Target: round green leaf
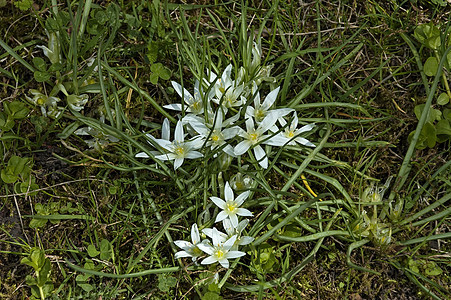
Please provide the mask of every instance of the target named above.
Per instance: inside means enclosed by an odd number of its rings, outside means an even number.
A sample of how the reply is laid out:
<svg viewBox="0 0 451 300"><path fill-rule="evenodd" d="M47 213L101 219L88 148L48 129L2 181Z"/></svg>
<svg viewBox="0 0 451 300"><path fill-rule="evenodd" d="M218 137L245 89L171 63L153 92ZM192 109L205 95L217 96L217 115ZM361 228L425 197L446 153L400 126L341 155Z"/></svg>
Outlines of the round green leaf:
<svg viewBox="0 0 451 300"><path fill-rule="evenodd" d="M436 124L436 129L437 135L446 135L451 136L451 126L449 121L445 119L441 120Z"/></svg>
<svg viewBox="0 0 451 300"><path fill-rule="evenodd" d="M427 76L435 76L438 70L438 62L436 58L434 57L429 57L425 63L424 66L424 71Z"/></svg>
<svg viewBox="0 0 451 300"><path fill-rule="evenodd" d="M424 134L427 138L426 142L428 147L431 148L432 148L436 145L437 139L436 130L434 126L431 123L427 122L426 122L424 127L423 128Z"/></svg>
<svg viewBox="0 0 451 300"><path fill-rule="evenodd" d="M40 71L44 71L43 72L47 70L47 65L45 61L40 57L34 57L33 59L33 63L36 68Z"/></svg>
<svg viewBox="0 0 451 300"><path fill-rule="evenodd" d="M158 82L159 77L158 74L154 73L150 74L150 75L149 79L152 84L157 84Z"/></svg>
<svg viewBox="0 0 451 300"><path fill-rule="evenodd" d="M113 249L111 244L108 240L104 239L102 239L100 246L100 259L105 260L109 260L112 258L113 254Z"/></svg>
<svg viewBox="0 0 451 300"><path fill-rule="evenodd" d="M34 77L37 82L44 82L50 79L51 75L49 73L40 71L35 71L34 73Z"/></svg>
<svg viewBox="0 0 451 300"><path fill-rule="evenodd" d="M100 251L96 250L95 246L91 244L87 247L88 256L89 255L90 257L94 257L98 255L99 253L100 255Z"/></svg>
<svg viewBox="0 0 451 300"><path fill-rule="evenodd" d="M447 93L441 93L437 99L437 104L442 105L446 105L449 101L449 95L448 97Z"/></svg>

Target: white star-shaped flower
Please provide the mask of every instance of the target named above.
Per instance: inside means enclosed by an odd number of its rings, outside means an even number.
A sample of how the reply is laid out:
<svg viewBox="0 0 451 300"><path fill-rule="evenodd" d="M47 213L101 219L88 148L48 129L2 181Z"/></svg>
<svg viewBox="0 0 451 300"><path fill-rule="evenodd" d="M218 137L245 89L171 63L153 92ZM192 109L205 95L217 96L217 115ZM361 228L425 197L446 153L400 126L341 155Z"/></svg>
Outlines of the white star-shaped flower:
<svg viewBox="0 0 451 300"><path fill-rule="evenodd" d="M217 197L213 196L209 198L220 208L223 209L217 216L215 222L218 222L228 218L230 219L232 225L236 228L238 225L238 216L253 216L253 214L248 210L240 207L244 202L247 197L248 197L250 192L248 191L242 193L235 199L233 191L230 186L228 181L226 182L224 191L225 201Z"/></svg>
<svg viewBox="0 0 451 300"><path fill-rule="evenodd" d="M262 147L259 145L260 143L267 144L269 143L270 135L264 135L274 125L277 120L277 116L274 114L268 114L262 121L255 130L253 118L248 118L246 121L246 131L240 128L240 131L238 135L245 139L239 143L235 146L234 151L236 155L241 155L245 153L249 148L253 147L253 151L257 160L261 166L265 169L268 167L268 159L266 154Z"/></svg>
<svg viewBox="0 0 451 300"><path fill-rule="evenodd" d="M259 92L255 83L254 84L252 90L254 97L254 106L247 106L246 111L246 118L253 117L258 125L268 114L275 114L276 118L277 119L282 117L293 111L293 109L289 108L271 109L275 102L280 89L280 87L278 87L272 91L266 96L265 100L261 104Z"/></svg>
<svg viewBox="0 0 451 300"><path fill-rule="evenodd" d="M189 159L193 159L198 158L203 156L203 154L195 150L200 148L202 146L202 142L200 138L195 138L189 141L184 141L184 136L183 125L181 121L178 121L175 130L174 141L170 141L165 139L155 139L155 142L160 146L167 151L167 153L155 156L155 158L163 161L168 160L174 160L174 169L179 168L183 163L185 158Z"/></svg>
<svg viewBox="0 0 451 300"><path fill-rule="evenodd" d="M228 108L242 105L246 102L245 98L241 96L244 89L244 85L238 85L239 83L231 79L232 64L229 64L224 71L220 79L215 79L218 77L212 71L210 74L210 83L214 83L214 90L217 97L212 100L219 105L221 103L224 107Z"/></svg>
<svg viewBox="0 0 451 300"><path fill-rule="evenodd" d="M186 111L196 115L200 114L204 112L204 105L202 95L202 90L200 84L196 79L194 87L194 96L187 90L175 81L170 81L173 87L179 96L183 98L185 105L179 104L170 104L163 106L166 108L178 111L182 111L182 106ZM213 96L213 91L206 95L205 101L209 102Z"/></svg>
<svg viewBox="0 0 451 300"><path fill-rule="evenodd" d="M198 247L201 242L197 224L193 224L191 230L191 240L192 242L181 240L174 241L174 242L179 248L183 249L183 250L176 253L175 256L176 259L184 257L191 257L193 261L196 261L198 257L202 255L203 254L200 248Z"/></svg>
<svg viewBox="0 0 451 300"><path fill-rule="evenodd" d="M227 140L234 138L239 132L239 126L233 126L229 128L222 128L225 123L223 120L224 115L221 109L218 109L214 118L213 123L215 123L211 127L206 124L204 119L200 118L196 118L190 117L188 118L190 126L199 134L204 141L206 141L206 146L210 146L212 150L216 148L222 147L222 150L229 155L234 156L234 152L233 148L230 144L225 145ZM185 118L183 121L185 122Z"/></svg>
<svg viewBox="0 0 451 300"><path fill-rule="evenodd" d="M302 128L297 128L298 124L298 118L295 112L293 119L290 125L288 127L286 121L282 118L279 119L279 122L285 129L274 136L269 140L268 140L267 144L272 145L278 146L283 145L296 145L296 143L306 146L312 147L316 147L315 145L306 139L300 136L301 133L309 131L313 129L315 125L314 124L310 124L300 127ZM279 131L276 125L271 128L271 131L275 132Z"/></svg>
<svg viewBox="0 0 451 300"><path fill-rule="evenodd" d="M205 243L201 243L197 245L201 250L210 255L201 262L201 264L210 264L218 262L225 268L229 268L229 263L228 259L237 258L245 255L245 253L240 251L232 250L231 249L234 245L237 238L236 234L227 240L228 241L223 242L217 229L213 227L212 234L212 245Z"/></svg>

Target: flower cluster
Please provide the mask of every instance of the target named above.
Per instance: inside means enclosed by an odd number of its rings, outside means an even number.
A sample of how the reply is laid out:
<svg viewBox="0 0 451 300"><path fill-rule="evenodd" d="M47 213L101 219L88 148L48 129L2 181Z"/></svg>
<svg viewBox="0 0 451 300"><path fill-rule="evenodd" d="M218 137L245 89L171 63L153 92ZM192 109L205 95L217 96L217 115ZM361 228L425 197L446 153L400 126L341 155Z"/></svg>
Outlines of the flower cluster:
<svg viewBox="0 0 451 300"><path fill-rule="evenodd" d="M256 160L262 168L268 168L268 154L262 145L277 146L294 145L299 144L315 148L315 145L300 135L313 129L313 123L298 128L299 120L295 111L290 108L276 108L276 100L281 87L274 88L262 101L258 84L269 78L270 68L263 68L256 64L261 61L254 56L261 54L261 50L255 42L252 52L254 57L251 66L253 78L245 82L251 72L242 67L238 73L237 80L232 78L232 65L227 66L220 77L210 70L206 71L209 79L195 80L193 95L177 82L171 82L174 89L183 100L182 103L164 105L164 108L181 112L183 117L177 122L173 140L169 139L170 133L168 124L163 129L162 138L149 137L152 143L160 151L155 155L156 159L174 162L174 169L180 168L185 159L196 159L204 156L207 151L213 151L213 157L217 157L221 152L231 158L253 152ZM146 153L140 152L135 157L148 157Z"/></svg>
<svg viewBox="0 0 451 300"><path fill-rule="evenodd" d="M250 217L254 215L248 210L241 207L244 202L249 196L249 191L243 192L235 198L233 191L228 182L226 182L224 190L224 199L213 196L209 198L222 210L216 217L215 222L222 222L225 233L221 232L216 228L206 228L202 229L202 233L210 239L201 240L197 224L193 224L191 230L191 242L180 240L174 242L181 250L174 255L176 259L184 257L191 257L195 263L199 257L207 255L201 262L201 264L209 264L218 263L225 268L229 268L229 259L245 256L245 252L239 251L237 247L249 244L255 239L251 237L242 235L243 231L250 221L247 218L239 222L238 216L245 216Z"/></svg>

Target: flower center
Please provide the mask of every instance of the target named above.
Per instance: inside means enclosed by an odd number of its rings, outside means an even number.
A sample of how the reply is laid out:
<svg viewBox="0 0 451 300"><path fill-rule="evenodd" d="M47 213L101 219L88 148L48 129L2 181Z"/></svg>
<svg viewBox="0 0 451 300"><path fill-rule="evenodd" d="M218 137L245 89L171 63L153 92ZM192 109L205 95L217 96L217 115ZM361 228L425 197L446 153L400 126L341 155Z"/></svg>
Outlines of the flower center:
<svg viewBox="0 0 451 300"><path fill-rule="evenodd" d="M200 256L204 253L196 246L190 250L193 252L189 254L191 254L196 257L199 256Z"/></svg>
<svg viewBox="0 0 451 300"><path fill-rule="evenodd" d="M237 203L234 201L228 201L226 205L227 205L227 209L230 213L234 213L237 208Z"/></svg>
<svg viewBox="0 0 451 300"><path fill-rule="evenodd" d="M289 130L285 132L286 137L290 138L294 137L294 132L290 130Z"/></svg>
<svg viewBox="0 0 451 300"><path fill-rule="evenodd" d="M265 118L266 114L266 112L264 110L260 109L255 109L255 117L258 122L260 122Z"/></svg>
<svg viewBox="0 0 451 300"><path fill-rule="evenodd" d="M222 94L225 92L225 88L220 78L219 80L218 78L219 90Z"/></svg>
<svg viewBox="0 0 451 300"><path fill-rule="evenodd" d="M193 101L191 104L191 108L193 112L200 112L201 107L200 103L201 105L200 101Z"/></svg>
<svg viewBox="0 0 451 300"><path fill-rule="evenodd" d="M250 133L249 135L249 139L252 143L256 143L258 141L258 137L259 137L257 133Z"/></svg>
<svg viewBox="0 0 451 300"><path fill-rule="evenodd" d="M220 249L216 251L215 254L216 258L219 260L223 258L225 254L223 250Z"/></svg>
<svg viewBox="0 0 451 300"><path fill-rule="evenodd" d="M175 148L174 146L174 152L173 150L174 154L175 154L179 157L184 157L186 153L186 150L183 144L184 143L176 143L174 144Z"/></svg>

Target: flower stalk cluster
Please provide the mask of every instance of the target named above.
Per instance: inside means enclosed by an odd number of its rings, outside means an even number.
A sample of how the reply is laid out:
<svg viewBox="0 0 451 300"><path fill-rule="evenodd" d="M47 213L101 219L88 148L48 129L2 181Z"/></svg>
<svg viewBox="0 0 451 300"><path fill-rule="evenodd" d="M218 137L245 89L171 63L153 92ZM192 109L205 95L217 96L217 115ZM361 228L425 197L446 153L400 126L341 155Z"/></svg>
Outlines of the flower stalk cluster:
<svg viewBox="0 0 451 300"><path fill-rule="evenodd" d="M391 202L388 203L384 202L384 194L389 186L392 177L389 177L383 186L370 186L365 189L361 197L361 204L370 208L368 211L364 209L360 212L360 215L353 226L353 232L363 237L371 239L376 245L383 246L388 245L392 239L392 226L391 222L387 222L386 217L388 217L393 222L397 221L401 213L402 207L402 203L398 203L393 207Z"/></svg>

